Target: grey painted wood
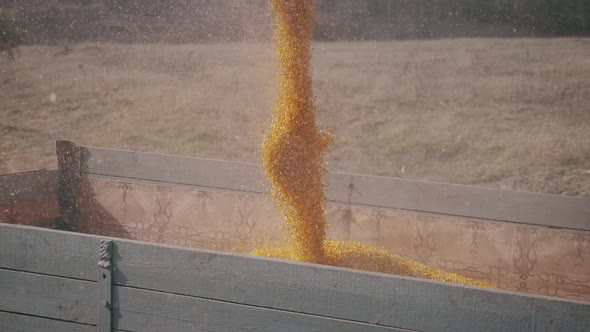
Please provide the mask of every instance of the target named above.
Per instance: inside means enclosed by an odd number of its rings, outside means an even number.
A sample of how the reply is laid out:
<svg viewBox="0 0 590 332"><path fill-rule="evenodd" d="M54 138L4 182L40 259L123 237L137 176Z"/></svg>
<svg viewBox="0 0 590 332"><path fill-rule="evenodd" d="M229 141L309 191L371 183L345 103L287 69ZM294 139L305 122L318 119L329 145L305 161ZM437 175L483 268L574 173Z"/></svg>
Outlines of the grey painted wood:
<svg viewBox="0 0 590 332"><path fill-rule="evenodd" d="M351 203L360 205L391 208L459 216L538 225L579 230L590 230L590 199L537 193L522 192L470 186L389 178L384 177L338 173L329 173L328 197L334 201L347 202L351 182L354 187L351 198Z"/></svg>
<svg viewBox="0 0 590 332"><path fill-rule="evenodd" d="M550 326L556 329L571 331L590 329L590 304L537 296L526 296L508 292L487 290L401 277L307 264L280 261L201 250L193 250L169 246L155 246L129 241L115 241L116 269L113 273L113 284L200 297L249 305L316 315L421 331L458 330L474 331L479 330L530 331Z"/></svg>
<svg viewBox="0 0 590 332"><path fill-rule="evenodd" d="M97 252L98 252L97 258L99 261L97 265L98 271L98 309L98 332L110 332L112 328L112 259L112 241L108 239L101 239Z"/></svg>
<svg viewBox="0 0 590 332"><path fill-rule="evenodd" d="M98 237L59 231L52 231L26 226L0 224L0 268L10 269L86 280L95 281L98 267L97 249L99 245Z"/></svg>
<svg viewBox="0 0 590 332"><path fill-rule="evenodd" d="M114 287L114 304L116 308L114 328L131 331L217 331L221 332L238 331L343 331L402 331L397 329L343 320L249 306L187 296L122 287Z"/></svg>
<svg viewBox="0 0 590 332"><path fill-rule="evenodd" d="M97 303L97 290L96 283L78 280L0 269L0 311L6 311L89 324L96 324L95 308Z"/></svg>
<svg viewBox="0 0 590 332"><path fill-rule="evenodd" d="M82 157L88 172L92 174L149 180L153 181L192 185L214 188L252 192L261 192L264 187L265 179L264 173L258 164L236 162L222 162L215 160L167 155L161 154L132 152L123 150L83 147Z"/></svg>
<svg viewBox="0 0 590 332"><path fill-rule="evenodd" d="M36 170L34 171L6 174L0 175L0 205L9 205L22 202L28 202L42 200L57 200L57 171Z"/></svg>
<svg viewBox="0 0 590 332"><path fill-rule="evenodd" d="M519 192L487 188L363 175L329 172L327 178L327 197L330 201L370 207L400 209L440 214L546 226L579 230L590 230L590 199L535 193ZM257 193L266 192L265 176L259 164L232 162L109 149L90 147L83 147L83 161L89 174L169 183ZM350 196L351 184L355 188Z"/></svg>
<svg viewBox="0 0 590 332"><path fill-rule="evenodd" d="M2 331L19 332L43 331L44 332L96 332L96 327L94 326L63 321L32 316L5 312L0 311L0 328Z"/></svg>
<svg viewBox="0 0 590 332"><path fill-rule="evenodd" d="M172 293L246 305L400 328L428 331L449 330L539 330L550 327L556 330L579 331L590 330L590 304L538 296L526 296L514 293L466 287L401 277L307 264L288 262L210 251L149 244L143 242L117 239L113 244L113 284L123 286ZM96 237L16 225L0 225L0 247L12 237L21 238L15 242L26 244L11 254L30 262L22 266L37 269L48 269L52 274L56 271L51 264L43 265L29 258L32 254L25 254L30 244L34 254L59 266L63 274L78 274L62 271L66 269L87 269L78 256L92 257L91 271L96 271L96 248L100 239ZM0 250L0 264L15 265L14 261L6 258ZM90 243L91 251L81 243ZM46 243L46 247L39 247L39 242ZM78 259L77 264L68 264Z"/></svg>

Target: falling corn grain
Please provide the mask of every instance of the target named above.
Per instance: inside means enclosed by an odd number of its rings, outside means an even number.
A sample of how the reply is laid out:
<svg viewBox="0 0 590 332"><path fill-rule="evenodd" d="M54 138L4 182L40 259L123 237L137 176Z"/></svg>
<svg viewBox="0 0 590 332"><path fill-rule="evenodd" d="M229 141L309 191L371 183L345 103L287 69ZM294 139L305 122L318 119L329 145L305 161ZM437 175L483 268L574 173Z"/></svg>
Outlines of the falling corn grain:
<svg viewBox="0 0 590 332"><path fill-rule="evenodd" d="M315 120L316 105L312 87L312 78L310 65L312 36L314 23L314 0L270 0L271 6L274 16L274 28L275 44L280 76L280 84L270 130L263 143L263 166L271 185L271 192L285 216L289 236L286 244L274 248L262 246L253 251L255 255L331 265L386 273L403 275L491 288L489 284L477 281L452 273L437 270L388 252L351 241L332 241L326 239L325 199L322 178L326 171L322 164L323 156L332 139L332 134L318 130Z"/></svg>
<svg viewBox="0 0 590 332"><path fill-rule="evenodd" d="M322 166L322 158L331 140L331 135L318 130L315 121L315 103L312 87L312 80L310 68L311 40L313 29L313 0L288 1L272 0L271 4L274 15L274 27L276 51L281 81L273 117L271 129L263 144L263 165L272 187L272 193L279 203L285 215L297 258L303 261L318 263L324 263L323 243L326 226L324 211L325 201L322 180L325 170Z"/></svg>

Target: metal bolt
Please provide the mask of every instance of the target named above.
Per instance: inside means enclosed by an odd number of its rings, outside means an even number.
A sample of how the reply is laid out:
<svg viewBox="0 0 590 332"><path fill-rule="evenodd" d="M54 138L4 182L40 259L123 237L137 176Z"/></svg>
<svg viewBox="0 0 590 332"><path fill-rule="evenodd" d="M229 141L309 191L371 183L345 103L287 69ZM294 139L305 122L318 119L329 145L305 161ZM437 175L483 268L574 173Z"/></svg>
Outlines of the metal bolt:
<svg viewBox="0 0 590 332"><path fill-rule="evenodd" d="M105 300L102 302L104 307L107 308L109 307L109 302Z"/></svg>

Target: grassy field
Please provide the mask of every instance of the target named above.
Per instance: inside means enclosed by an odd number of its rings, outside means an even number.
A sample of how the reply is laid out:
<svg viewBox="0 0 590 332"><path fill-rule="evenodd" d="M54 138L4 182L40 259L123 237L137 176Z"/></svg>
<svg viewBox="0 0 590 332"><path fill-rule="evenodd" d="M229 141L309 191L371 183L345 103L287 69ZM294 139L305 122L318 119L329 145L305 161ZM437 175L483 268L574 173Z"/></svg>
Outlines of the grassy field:
<svg viewBox="0 0 590 332"><path fill-rule="evenodd" d="M462 39L425 41L316 43L313 58L320 123L333 129L340 139L333 146L327 158L328 168L333 170L577 196L590 197L590 38L563 38L559 39ZM90 145L232 160L260 162L259 148L273 102L272 89L276 81L271 44L234 43L198 45L144 45L84 44L61 47L30 46L21 48L16 62L0 57L0 173L55 166L52 143L55 139L69 139Z"/></svg>

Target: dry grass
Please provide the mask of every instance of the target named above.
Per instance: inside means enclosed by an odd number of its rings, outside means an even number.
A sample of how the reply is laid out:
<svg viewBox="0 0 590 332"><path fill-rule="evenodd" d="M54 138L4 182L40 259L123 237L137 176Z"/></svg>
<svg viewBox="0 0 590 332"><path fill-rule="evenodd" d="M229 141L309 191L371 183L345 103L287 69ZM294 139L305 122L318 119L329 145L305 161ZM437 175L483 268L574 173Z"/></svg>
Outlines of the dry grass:
<svg viewBox="0 0 590 332"><path fill-rule="evenodd" d="M347 141L333 146L328 158L328 168L343 171L590 197L590 39L468 39L392 42L317 43L314 52L315 84L322 123L334 127L336 134ZM86 44L63 47L23 47L16 62L0 57L0 173L55 166L51 141L65 138L92 145L234 160L260 162L258 151L271 111L274 70L270 44L237 43L201 45L146 45Z"/></svg>

